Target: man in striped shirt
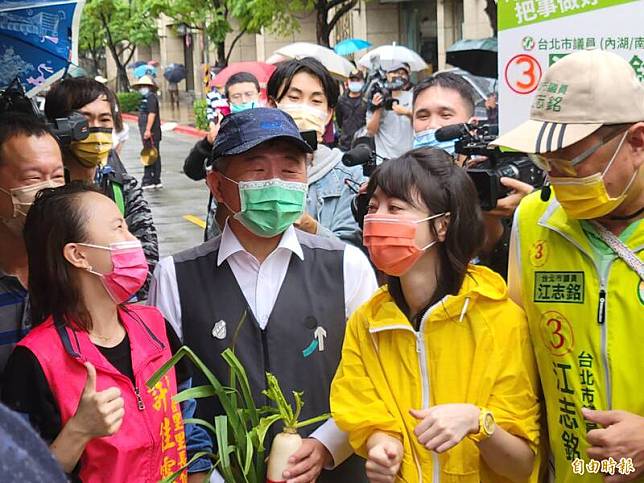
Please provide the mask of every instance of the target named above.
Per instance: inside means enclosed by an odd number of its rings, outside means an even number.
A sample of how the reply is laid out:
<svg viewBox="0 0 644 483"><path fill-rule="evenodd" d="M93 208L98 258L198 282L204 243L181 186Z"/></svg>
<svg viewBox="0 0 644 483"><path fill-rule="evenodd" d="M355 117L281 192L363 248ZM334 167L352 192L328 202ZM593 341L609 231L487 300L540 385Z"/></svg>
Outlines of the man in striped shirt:
<svg viewBox="0 0 644 483"><path fill-rule="evenodd" d="M14 346L29 330L27 290L28 272L27 256L22 236L22 231L26 215L38 191L44 188L59 186L64 184L64 171L60 149L57 141L43 122L31 116L11 113L0 115L0 376L2 375L6 361Z"/></svg>

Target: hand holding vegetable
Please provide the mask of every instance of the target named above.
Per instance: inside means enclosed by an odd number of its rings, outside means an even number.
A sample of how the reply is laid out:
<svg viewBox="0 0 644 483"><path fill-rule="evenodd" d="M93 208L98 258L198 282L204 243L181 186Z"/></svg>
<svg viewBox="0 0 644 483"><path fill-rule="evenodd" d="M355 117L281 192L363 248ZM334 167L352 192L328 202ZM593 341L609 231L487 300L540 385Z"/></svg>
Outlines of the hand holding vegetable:
<svg viewBox="0 0 644 483"><path fill-rule="evenodd" d="M403 455L403 445L399 440L383 432L376 432L369 437L366 445L368 454L366 466L366 473L368 478L371 483L394 483L399 470Z"/></svg>
<svg viewBox="0 0 644 483"><path fill-rule="evenodd" d="M442 404L427 409L415 410L410 410L410 414L421 421L414 430L419 442L428 449L441 453L446 451L461 442L464 437L471 433L477 433L479 429L479 422L480 408L472 404Z"/></svg>
<svg viewBox="0 0 644 483"><path fill-rule="evenodd" d="M308 483L316 480L324 467L332 465L333 461L331 455L325 446L319 441L313 438L303 439L299 450L292 454L288 461L290 465L283 475L289 483Z"/></svg>

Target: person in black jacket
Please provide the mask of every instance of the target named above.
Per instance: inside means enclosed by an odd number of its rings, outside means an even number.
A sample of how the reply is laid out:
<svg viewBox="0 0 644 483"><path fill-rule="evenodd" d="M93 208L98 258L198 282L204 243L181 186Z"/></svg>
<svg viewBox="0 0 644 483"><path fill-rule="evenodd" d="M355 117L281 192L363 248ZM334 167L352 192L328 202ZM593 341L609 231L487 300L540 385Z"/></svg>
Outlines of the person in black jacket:
<svg viewBox="0 0 644 483"><path fill-rule="evenodd" d="M54 84L46 97L45 114L51 120L68 116L72 111L77 111L88 118L90 134L88 138L80 142L73 143L69 146L61 146L68 181L81 180L96 184L102 192L115 202L126 220L129 230L141 241L150 269L148 280L136 296L140 299L146 299L152 271L159 258L157 233L149 206L136 179L128 173L116 153L112 148L112 136L115 102L115 97L111 90L104 85L92 79L82 78L69 78Z"/></svg>
<svg viewBox="0 0 644 483"><path fill-rule="evenodd" d="M158 87L151 76L146 75L140 78L131 88L138 90L141 95L141 101L139 106L138 125L142 143L146 148L153 147L157 148L158 156L155 162L144 167L144 175L141 184L143 189L160 189L164 187L161 181L161 171L162 169L160 151L160 143L162 138L159 101L156 93L158 89Z"/></svg>
<svg viewBox="0 0 644 483"><path fill-rule="evenodd" d="M338 145L341 150L347 151L351 148L351 144L355 133L361 128L365 126L366 120L367 103L363 100L364 78L362 71L356 70L350 74L345 93L340 98L335 108L335 112L336 122L340 131L340 136Z"/></svg>

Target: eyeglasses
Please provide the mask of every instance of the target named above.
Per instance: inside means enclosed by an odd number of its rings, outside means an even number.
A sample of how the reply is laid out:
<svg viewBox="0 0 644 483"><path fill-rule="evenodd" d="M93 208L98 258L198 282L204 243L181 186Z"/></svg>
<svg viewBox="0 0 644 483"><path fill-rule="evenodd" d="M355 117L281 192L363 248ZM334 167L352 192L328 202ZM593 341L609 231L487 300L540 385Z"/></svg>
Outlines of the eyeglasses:
<svg viewBox="0 0 644 483"><path fill-rule="evenodd" d="M575 175L575 167L590 157L603 146L619 135L623 133L627 128L620 127L620 128L603 137L595 144L578 155L571 159L548 157L541 154L528 154L531 161L538 167L546 172L550 172L553 168L563 173Z"/></svg>

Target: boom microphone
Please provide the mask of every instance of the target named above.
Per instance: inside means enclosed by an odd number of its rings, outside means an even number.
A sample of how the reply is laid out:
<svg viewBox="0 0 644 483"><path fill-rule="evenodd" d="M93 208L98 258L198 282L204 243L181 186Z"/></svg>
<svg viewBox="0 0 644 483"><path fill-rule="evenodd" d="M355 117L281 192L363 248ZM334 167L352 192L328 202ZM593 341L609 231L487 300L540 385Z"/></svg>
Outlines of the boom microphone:
<svg viewBox="0 0 644 483"><path fill-rule="evenodd" d="M464 123L460 123L441 127L435 132L435 136L436 140L440 142L449 141L463 137L466 137L473 128L470 124Z"/></svg>

